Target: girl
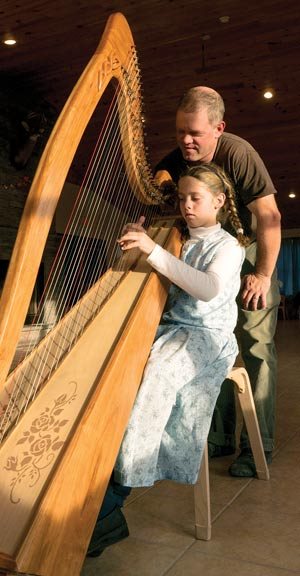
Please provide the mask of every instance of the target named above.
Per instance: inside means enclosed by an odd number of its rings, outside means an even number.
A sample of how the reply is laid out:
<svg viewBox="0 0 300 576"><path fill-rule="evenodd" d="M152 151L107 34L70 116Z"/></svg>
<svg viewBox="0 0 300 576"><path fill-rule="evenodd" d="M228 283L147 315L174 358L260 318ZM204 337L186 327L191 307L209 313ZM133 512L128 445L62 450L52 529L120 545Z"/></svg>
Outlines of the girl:
<svg viewBox="0 0 300 576"><path fill-rule="evenodd" d="M234 333L237 317L236 297L240 287L240 271L244 256L243 246L247 243L236 211L233 188L228 178L220 168L212 164L204 164L191 168L179 179L178 188L180 211L187 225L187 238L183 245L180 259L176 258L154 242L139 225L128 225L119 241L123 251L137 247L148 256L147 260L153 268L172 281L167 302L145 370L143 378L122 443L114 470L114 478L110 486L97 523L89 549L89 555L99 555L105 546L122 538L107 538L102 520L104 516L109 529L108 499L119 520L121 533L128 534L124 517L120 515L120 506L130 487L152 486L156 480L168 479L183 483L194 484L197 480L203 452L207 438L214 408L222 383L233 366L238 350ZM227 218L237 235L237 240L222 228L220 222ZM116 526L111 531L117 537Z"/></svg>

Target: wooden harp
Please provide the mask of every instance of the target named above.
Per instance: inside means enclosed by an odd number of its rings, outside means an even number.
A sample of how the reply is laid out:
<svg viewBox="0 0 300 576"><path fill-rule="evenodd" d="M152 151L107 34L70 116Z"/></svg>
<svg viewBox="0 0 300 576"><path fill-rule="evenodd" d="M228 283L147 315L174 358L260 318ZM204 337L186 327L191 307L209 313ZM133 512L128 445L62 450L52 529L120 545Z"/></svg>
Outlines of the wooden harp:
<svg viewBox="0 0 300 576"><path fill-rule="evenodd" d="M0 385L1 429L6 429L0 449L1 476L0 485L0 573L23 573L45 576L67 576L79 574L98 512L107 486L166 298L167 288L158 276L151 271L144 258L133 258L131 268L120 265L107 270L96 284L88 290L15 370L9 371L21 332L52 220L71 163L83 133L108 84L112 82L118 88L117 103L120 114L121 143L127 178L139 202L149 206L159 204L159 195L145 156L141 131L141 104L136 76L138 72L133 39L125 18L118 13L110 17L97 50L72 92L55 126L44 151L27 200L1 298L0 308L1 344ZM177 232L163 225L152 229L156 239L174 253L179 254L180 244ZM14 382L25 376L25 392L17 385L16 403L8 415L7 407L14 396ZM75 330L65 351L60 354L62 334L75 324ZM46 349L47 356L59 354L54 369L40 363ZM36 376L39 372L41 385L31 394L31 382ZM27 396L26 409L22 412L18 402L21 395Z"/></svg>

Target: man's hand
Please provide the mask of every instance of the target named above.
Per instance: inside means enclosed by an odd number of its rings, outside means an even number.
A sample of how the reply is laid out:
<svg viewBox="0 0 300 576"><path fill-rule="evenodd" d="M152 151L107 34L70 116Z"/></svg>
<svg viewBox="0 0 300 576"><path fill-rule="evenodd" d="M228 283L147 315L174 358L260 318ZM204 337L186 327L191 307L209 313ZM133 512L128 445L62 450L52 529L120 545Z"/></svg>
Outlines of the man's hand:
<svg viewBox="0 0 300 576"><path fill-rule="evenodd" d="M266 308L266 300L267 294L270 288L271 283L271 279L268 277L258 273L246 275L242 278L241 289L242 306L246 309L255 310Z"/></svg>

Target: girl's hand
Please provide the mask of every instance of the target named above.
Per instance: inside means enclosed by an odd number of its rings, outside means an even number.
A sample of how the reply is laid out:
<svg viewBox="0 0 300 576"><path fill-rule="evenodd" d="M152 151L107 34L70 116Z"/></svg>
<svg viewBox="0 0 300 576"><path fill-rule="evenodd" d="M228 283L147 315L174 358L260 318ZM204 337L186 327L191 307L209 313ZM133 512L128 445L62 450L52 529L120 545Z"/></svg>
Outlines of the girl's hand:
<svg viewBox="0 0 300 576"><path fill-rule="evenodd" d="M144 216L140 216L140 217L136 223L127 223L122 230L122 236L124 236L127 232L132 231L136 231L145 232L143 225L145 221L145 217Z"/></svg>
<svg viewBox="0 0 300 576"><path fill-rule="evenodd" d="M129 250L133 248L139 248L143 254L149 255L153 250L156 244L144 231L134 230L130 230L123 235L118 241L120 246L123 251Z"/></svg>

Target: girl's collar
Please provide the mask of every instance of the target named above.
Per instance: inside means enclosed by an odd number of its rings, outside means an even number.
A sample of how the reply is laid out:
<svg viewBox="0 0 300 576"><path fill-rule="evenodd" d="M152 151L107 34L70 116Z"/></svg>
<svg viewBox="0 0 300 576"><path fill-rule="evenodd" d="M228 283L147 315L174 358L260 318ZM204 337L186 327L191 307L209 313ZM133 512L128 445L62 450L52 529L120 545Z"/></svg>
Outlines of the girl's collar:
<svg viewBox="0 0 300 576"><path fill-rule="evenodd" d="M217 231L221 228L221 223L216 223L218 224L208 227L207 227L188 228L191 241L192 240L197 240L208 236L213 233Z"/></svg>

